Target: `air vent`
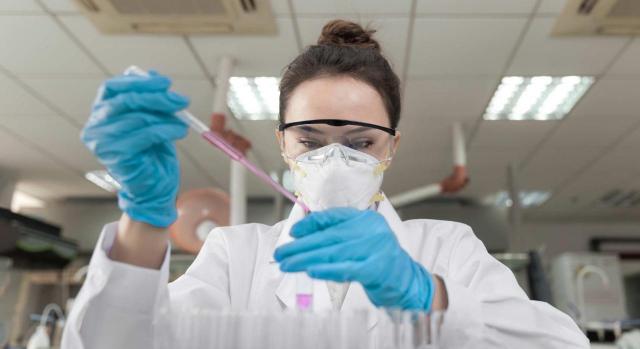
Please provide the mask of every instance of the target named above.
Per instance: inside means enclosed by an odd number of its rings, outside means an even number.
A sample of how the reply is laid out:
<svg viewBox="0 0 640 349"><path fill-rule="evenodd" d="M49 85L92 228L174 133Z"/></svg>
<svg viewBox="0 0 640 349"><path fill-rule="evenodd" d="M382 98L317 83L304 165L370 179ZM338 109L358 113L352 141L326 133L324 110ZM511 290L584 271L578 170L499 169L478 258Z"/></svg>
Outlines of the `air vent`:
<svg viewBox="0 0 640 349"><path fill-rule="evenodd" d="M75 0L82 11L94 24L101 32L109 34L144 33L185 35L183 34L210 34L223 33L268 35L276 33L276 25L271 10L269 0L193 0L187 1L165 0Z"/></svg>
<svg viewBox="0 0 640 349"><path fill-rule="evenodd" d="M560 15L552 32L554 36L573 35L640 35L640 1L636 0L568 0L562 14Z"/></svg>
<svg viewBox="0 0 640 349"><path fill-rule="evenodd" d="M612 189L604 194L597 202L597 205L601 207L620 208L627 208L640 207L640 190L632 190Z"/></svg>

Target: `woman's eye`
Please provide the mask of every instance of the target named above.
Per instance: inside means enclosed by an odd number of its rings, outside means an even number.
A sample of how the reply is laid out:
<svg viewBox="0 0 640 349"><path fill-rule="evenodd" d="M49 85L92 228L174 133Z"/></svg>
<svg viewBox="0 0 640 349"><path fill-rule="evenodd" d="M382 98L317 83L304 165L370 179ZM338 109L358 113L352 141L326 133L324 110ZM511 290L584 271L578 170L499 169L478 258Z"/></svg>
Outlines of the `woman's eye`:
<svg viewBox="0 0 640 349"><path fill-rule="evenodd" d="M319 143L315 141L311 140L307 140L301 139L303 140L299 140L300 145L301 144L308 149L314 149L319 148Z"/></svg>
<svg viewBox="0 0 640 349"><path fill-rule="evenodd" d="M351 146L349 146L353 149L359 150L362 149L366 149L370 148L373 144L373 142L369 140L356 140L358 141L351 142Z"/></svg>

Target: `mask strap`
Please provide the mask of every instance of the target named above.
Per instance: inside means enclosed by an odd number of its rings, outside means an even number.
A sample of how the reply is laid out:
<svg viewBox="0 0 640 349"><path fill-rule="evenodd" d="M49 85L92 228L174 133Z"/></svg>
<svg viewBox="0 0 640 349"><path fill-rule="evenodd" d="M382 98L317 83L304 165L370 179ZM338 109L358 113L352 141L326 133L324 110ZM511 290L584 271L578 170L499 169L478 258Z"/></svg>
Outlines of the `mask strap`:
<svg viewBox="0 0 640 349"><path fill-rule="evenodd" d="M370 205L372 205L382 201L385 199L384 195L379 191L372 197L370 201Z"/></svg>

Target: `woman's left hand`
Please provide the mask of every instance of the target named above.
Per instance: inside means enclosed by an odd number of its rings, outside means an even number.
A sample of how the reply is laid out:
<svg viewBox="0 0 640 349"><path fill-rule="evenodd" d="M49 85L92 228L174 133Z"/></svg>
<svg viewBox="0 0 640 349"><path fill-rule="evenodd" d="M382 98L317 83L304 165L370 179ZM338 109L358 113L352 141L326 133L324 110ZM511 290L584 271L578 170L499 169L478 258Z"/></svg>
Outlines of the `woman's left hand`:
<svg viewBox="0 0 640 349"><path fill-rule="evenodd" d="M433 278L425 268L413 260L400 246L396 237L383 216L372 210L363 211L351 208L335 208L312 213L293 226L290 233L296 240L280 247L275 252L275 258L280 264L280 269L284 272L305 272L313 278L329 280L340 282L356 281L362 284L369 298L376 306L395 307L404 309L430 311L435 290Z"/></svg>

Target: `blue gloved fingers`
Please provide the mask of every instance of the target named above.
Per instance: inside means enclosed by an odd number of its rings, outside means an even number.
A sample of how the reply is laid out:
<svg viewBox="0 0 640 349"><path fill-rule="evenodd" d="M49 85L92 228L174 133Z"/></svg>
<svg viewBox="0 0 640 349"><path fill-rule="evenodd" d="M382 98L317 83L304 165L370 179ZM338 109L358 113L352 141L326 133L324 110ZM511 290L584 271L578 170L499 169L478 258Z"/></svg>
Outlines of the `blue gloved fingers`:
<svg viewBox="0 0 640 349"><path fill-rule="evenodd" d="M338 221L335 225L326 227L324 230L313 231L309 231L305 236L297 238L293 241L277 248L274 253L274 257L276 261L280 261L286 258L296 254L320 248L353 240L367 234L367 232L362 230L362 227L358 225L357 221L348 220L346 221Z"/></svg>
<svg viewBox="0 0 640 349"><path fill-rule="evenodd" d="M188 132L188 126L179 120L176 121L153 125L142 128L132 130L126 136L114 138L113 142L103 142L100 147L94 151L98 154L104 154L110 152L120 152L124 151L133 156L157 144L171 142L185 137ZM116 142L119 144L114 144Z"/></svg>
<svg viewBox="0 0 640 349"><path fill-rule="evenodd" d="M310 266L307 270L307 274L314 279L328 280L336 282L343 282L358 281L358 275L361 274L361 262L353 261L344 261L344 262L325 264L321 264Z"/></svg>
<svg viewBox="0 0 640 349"><path fill-rule="evenodd" d="M362 251L358 242L347 242L340 244L323 247L293 255L280 261L280 269L284 272L297 272L306 270L308 267L319 264L324 264L341 262L349 260L362 260L366 259L368 255L367 251Z"/></svg>
<svg viewBox="0 0 640 349"><path fill-rule="evenodd" d="M322 211L313 212L293 226L290 233L291 236L298 238L308 235L345 221L351 220L365 212L354 208L344 207L334 208Z"/></svg>
<svg viewBox="0 0 640 349"><path fill-rule="evenodd" d="M166 142L171 142L177 139L183 138L188 133L188 126L178 118L170 117L161 117L165 120L149 125L141 118L133 116L128 119L123 119L113 123L83 128L81 136L82 140L90 150L100 158L106 160L110 157L126 153L130 156L134 156L144 150L155 144Z"/></svg>
<svg viewBox="0 0 640 349"><path fill-rule="evenodd" d="M172 91L164 91L162 92L128 92L119 94L112 98L97 103L94 107L94 112L98 112L97 116L109 118L114 116L132 112L146 112L166 114L173 114L188 107L189 103L188 98ZM100 109L106 109L105 113Z"/></svg>
<svg viewBox="0 0 640 349"><path fill-rule="evenodd" d="M120 75L109 79L104 82L101 89L102 91L102 98L107 99L124 92L156 92L167 91L171 85L171 81L168 77L153 73L149 76L127 75Z"/></svg>

